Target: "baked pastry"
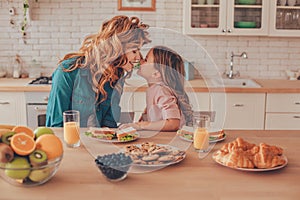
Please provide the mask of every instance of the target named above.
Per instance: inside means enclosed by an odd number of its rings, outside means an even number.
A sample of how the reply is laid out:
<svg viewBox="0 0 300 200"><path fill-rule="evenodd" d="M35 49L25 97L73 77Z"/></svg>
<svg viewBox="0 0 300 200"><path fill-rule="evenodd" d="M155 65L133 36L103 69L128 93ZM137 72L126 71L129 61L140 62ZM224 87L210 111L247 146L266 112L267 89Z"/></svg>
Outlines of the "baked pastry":
<svg viewBox="0 0 300 200"><path fill-rule="evenodd" d="M231 142L226 144L212 156L216 161L221 163L229 167L238 168L271 168L285 164L286 160L282 156L283 152L282 148L276 146L272 146L264 143L259 144L258 146L254 144L250 143L246 141L241 138L237 138L237 139Z"/></svg>

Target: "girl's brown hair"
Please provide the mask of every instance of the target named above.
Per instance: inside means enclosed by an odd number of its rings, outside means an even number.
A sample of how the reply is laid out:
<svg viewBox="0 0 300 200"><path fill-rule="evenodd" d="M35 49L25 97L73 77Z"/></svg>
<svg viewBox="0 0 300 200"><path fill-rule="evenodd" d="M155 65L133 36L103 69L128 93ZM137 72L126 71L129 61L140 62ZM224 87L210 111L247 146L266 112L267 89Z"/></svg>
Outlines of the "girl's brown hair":
<svg viewBox="0 0 300 200"><path fill-rule="evenodd" d="M192 120L193 112L187 95L184 88L184 83L185 79L184 78L185 74L184 67L184 63L182 57L177 53L171 49L164 46L154 46L152 50L154 58L154 67L161 73L162 81L172 89L177 97L179 108L183 113L186 121L186 125L192 126Z"/></svg>
<svg viewBox="0 0 300 200"><path fill-rule="evenodd" d="M109 81L111 86L120 78L120 73L119 68L127 63L127 56L124 54L135 49L139 49L141 46L150 42L149 35L147 31L148 25L141 23L138 17L116 16L111 19L103 23L98 33L86 36L78 52L70 53L64 56L59 62L60 63L67 59L78 57L74 65L65 71L72 71L78 68L83 68L88 67L92 75L92 87L96 94L96 98L97 100L102 93L103 97L100 102L104 101L107 97L107 93L104 89L105 83ZM101 77L100 81L96 78ZM117 88L115 89L119 90L122 88ZM121 75L124 75L123 71Z"/></svg>

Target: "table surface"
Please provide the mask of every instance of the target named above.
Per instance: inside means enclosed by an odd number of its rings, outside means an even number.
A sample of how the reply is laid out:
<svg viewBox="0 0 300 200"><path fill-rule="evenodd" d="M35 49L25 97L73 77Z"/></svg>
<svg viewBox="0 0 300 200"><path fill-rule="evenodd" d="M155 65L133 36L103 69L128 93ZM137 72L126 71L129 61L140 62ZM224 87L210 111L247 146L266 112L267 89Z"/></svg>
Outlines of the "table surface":
<svg viewBox="0 0 300 200"><path fill-rule="evenodd" d="M43 185L29 188L25 188L13 186L7 183L3 180L0 180L0 199L36 199L40 200L47 199L138 199L229 199L270 199L274 200L291 199L299 199L300 193L300 157L297 152L300 152L300 131L257 131L253 130L249 131L228 130L226 140L216 144L211 152L203 159L199 159L198 154L194 151L192 146L188 146L186 157L183 161L177 164L154 171L145 173L129 173L125 180L118 182L110 182L105 179L99 171L94 162L94 156L100 152L103 153L102 147L109 144L93 140L90 147L85 148L89 139L83 138L81 147L72 149L64 146L64 157L57 173L50 181ZM225 167L218 164L212 159L212 153L218 150L226 143L235 139L237 137L241 137L250 142L258 144L264 142L282 147L288 159L288 165L282 169L265 172L249 172L241 171ZM181 145L186 145L186 142L177 137L175 132L162 132L152 137L146 138L140 138L133 143L141 143L147 141L151 141L162 144L175 144L174 141ZM55 128L56 135L62 137L62 128ZM114 148L119 148L123 145L110 145ZM82 135L86 129L82 129L81 131Z"/></svg>

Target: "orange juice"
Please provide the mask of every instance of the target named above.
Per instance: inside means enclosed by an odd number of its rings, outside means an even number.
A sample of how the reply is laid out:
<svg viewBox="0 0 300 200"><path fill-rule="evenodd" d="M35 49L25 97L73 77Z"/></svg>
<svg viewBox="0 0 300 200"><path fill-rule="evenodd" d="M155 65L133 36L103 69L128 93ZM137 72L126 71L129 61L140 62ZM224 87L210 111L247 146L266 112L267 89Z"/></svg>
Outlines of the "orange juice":
<svg viewBox="0 0 300 200"><path fill-rule="evenodd" d="M66 144L70 145L74 145L80 142L80 136L79 127L79 123L77 122L65 122L64 125L64 139L66 143Z"/></svg>
<svg viewBox="0 0 300 200"><path fill-rule="evenodd" d="M196 128L194 132L194 139L193 144L194 142L194 148L198 150L204 150L204 151L208 149L209 143L209 134L206 128Z"/></svg>

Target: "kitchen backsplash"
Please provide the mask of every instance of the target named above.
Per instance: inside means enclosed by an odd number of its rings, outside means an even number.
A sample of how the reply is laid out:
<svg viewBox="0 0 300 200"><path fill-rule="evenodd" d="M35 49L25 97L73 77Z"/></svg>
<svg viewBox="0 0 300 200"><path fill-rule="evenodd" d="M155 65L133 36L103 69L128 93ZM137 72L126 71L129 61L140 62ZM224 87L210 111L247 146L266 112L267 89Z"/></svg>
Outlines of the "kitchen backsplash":
<svg viewBox="0 0 300 200"><path fill-rule="evenodd" d="M23 0L0 0L0 67L12 71L13 67L13 61L17 53L23 61L23 68L28 71L34 59L41 65L40 70L43 75L50 75L56 67L57 61L65 54L69 52L78 50L83 39L87 34L97 32L100 27L102 22L116 15L139 16L143 22L152 26L149 30L153 43L143 48L143 54L145 54L151 45L166 45L178 51L187 60L193 62L196 67L201 71L201 75L213 75L218 72L223 73L229 66L231 50L235 53L247 52L249 59L242 59L236 58L234 61L235 69L239 70L241 75L248 76L253 78L280 79L287 79L286 70L296 71L300 70L300 37L296 38L284 37L259 37L255 36L251 37L240 36L186 36L182 34L183 14L183 0L156 0L156 11L118 11L118 0L66 0L62 1L56 0L29 0L30 4L30 13L31 19L26 29L26 45L22 37L21 26L20 24L23 20ZM10 8L14 8L15 15L11 15Z"/></svg>

